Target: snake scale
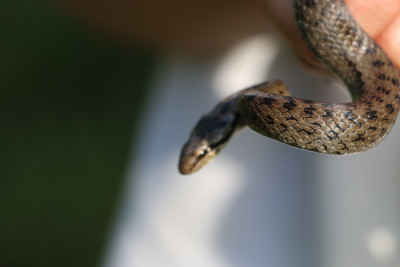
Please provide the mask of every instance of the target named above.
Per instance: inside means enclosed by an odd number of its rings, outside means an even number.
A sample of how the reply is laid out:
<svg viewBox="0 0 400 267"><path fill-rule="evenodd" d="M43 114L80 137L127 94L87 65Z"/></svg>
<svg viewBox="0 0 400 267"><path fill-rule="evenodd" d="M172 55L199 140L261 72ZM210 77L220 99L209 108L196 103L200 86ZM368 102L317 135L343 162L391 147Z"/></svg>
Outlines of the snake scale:
<svg viewBox="0 0 400 267"><path fill-rule="evenodd" d="M380 142L392 128L400 108L400 89L399 74L386 54L362 29L355 21L348 10L343 0L294 0L293 5L296 21L302 37L313 54L344 82L350 93L353 102L334 104L303 99L289 96L289 91L281 81L257 85L238 92L221 101L212 111L202 117L193 130L187 142L182 149L179 164L179 171L183 174L193 173L205 165L216 156L235 132L247 125L256 132L270 138L301 149L323 153L341 155L365 151Z"/></svg>

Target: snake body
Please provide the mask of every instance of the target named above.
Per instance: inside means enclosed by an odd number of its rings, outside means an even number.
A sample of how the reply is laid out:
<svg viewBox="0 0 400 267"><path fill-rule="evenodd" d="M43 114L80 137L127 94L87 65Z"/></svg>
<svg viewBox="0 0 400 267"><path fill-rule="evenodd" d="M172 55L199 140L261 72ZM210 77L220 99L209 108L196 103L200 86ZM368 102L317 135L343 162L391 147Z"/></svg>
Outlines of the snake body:
<svg viewBox="0 0 400 267"><path fill-rule="evenodd" d="M180 173L187 174L196 171L213 159L231 137L233 133L247 125L256 132L281 142L301 149L336 155L351 154L367 150L381 141L392 128L400 109L400 81L398 72L386 54L362 29L355 21L346 7L343 0L294 0L293 4L296 20L302 36L312 53L317 57L343 81L350 93L353 101L348 103L334 104L303 99L290 96L283 82L267 83L245 89L223 100L210 112L202 117L193 130L188 141L182 149L179 165Z"/></svg>

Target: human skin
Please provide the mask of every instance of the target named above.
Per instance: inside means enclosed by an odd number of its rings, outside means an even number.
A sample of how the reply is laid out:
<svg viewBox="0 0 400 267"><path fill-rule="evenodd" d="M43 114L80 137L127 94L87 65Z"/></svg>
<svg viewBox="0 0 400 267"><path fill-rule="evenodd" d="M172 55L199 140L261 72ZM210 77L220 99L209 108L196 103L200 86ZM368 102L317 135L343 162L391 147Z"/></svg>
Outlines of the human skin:
<svg viewBox="0 0 400 267"><path fill-rule="evenodd" d="M291 0L204 0L200 1L174 0L155 0L151 1L143 0L128 1L124 0L62 0L63 5L82 20L109 34L126 41L148 44L167 50L172 50L212 57L216 55L221 55L237 42L247 37L265 31L271 24L286 36L298 56L308 66L314 68L321 68L320 64L310 53L301 39L294 20ZM355 19L361 26L386 52L397 68L400 68L400 0L344 0Z"/></svg>

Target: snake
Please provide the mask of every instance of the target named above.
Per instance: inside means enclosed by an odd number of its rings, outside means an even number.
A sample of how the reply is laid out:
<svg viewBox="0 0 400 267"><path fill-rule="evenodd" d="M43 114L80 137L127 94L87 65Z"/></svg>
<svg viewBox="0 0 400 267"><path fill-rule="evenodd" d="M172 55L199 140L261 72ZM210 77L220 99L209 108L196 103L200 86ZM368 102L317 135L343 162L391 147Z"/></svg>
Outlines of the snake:
<svg viewBox="0 0 400 267"><path fill-rule="evenodd" d="M181 174L191 174L209 163L221 150L235 133L247 126L255 132L288 145L304 150L335 155L353 154L365 151L373 147L385 138L394 124L400 108L400 82L399 73L387 55L357 23L350 13L343 0L293 0L293 7L295 19L302 37L310 51L342 81L350 93L352 101L347 103L328 103L294 97L290 96L289 90L282 81L267 82L244 89L220 101L213 110L202 116L195 126L181 151L178 168Z"/></svg>

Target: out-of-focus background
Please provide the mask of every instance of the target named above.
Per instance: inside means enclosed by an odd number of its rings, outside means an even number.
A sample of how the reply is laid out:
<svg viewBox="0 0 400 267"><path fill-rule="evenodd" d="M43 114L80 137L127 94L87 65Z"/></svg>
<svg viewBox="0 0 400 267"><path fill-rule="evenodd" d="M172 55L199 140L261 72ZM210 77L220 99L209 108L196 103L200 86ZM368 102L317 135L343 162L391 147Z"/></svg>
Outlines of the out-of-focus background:
<svg viewBox="0 0 400 267"><path fill-rule="evenodd" d="M0 266L95 266L99 263L105 244L125 169L137 118L143 103L153 63L153 54L141 48L119 42L102 34L80 22L58 4L43 1L5 0L0 3L0 40L0 144Z"/></svg>
<svg viewBox="0 0 400 267"><path fill-rule="evenodd" d="M0 143L0 266L37 266L176 267L207 266L213 267L276 266L317 267L400 266L400 179L398 162L400 142L398 124L382 144L368 152L350 157L334 157L297 150L246 130L236 136L214 162L196 174L186 177L180 176L176 166L180 148L197 119L218 101L235 91L268 79L283 79L295 96L335 102L348 101L349 97L337 81L306 72L298 62L288 44L269 32L261 2L236 0L184 1L65 0L58 2L18 0L5 0L0 4L2 41L0 45Z"/></svg>

